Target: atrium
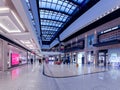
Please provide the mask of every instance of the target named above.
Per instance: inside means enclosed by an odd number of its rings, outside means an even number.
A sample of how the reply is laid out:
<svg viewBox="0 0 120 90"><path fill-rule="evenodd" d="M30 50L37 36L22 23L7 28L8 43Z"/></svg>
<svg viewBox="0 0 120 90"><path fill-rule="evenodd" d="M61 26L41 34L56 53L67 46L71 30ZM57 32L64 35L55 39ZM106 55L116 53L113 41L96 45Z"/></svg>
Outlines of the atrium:
<svg viewBox="0 0 120 90"><path fill-rule="evenodd" d="M120 90L119 86L120 80L120 0L0 0L0 90Z"/></svg>

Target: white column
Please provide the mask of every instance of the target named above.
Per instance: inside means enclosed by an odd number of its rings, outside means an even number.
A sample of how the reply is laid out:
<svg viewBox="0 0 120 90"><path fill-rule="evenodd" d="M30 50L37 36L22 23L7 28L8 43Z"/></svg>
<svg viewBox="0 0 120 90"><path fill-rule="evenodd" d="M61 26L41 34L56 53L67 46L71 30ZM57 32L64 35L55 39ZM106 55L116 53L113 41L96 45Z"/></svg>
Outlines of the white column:
<svg viewBox="0 0 120 90"><path fill-rule="evenodd" d="M97 64L98 58L98 52L97 47L94 47L94 64ZM94 34L94 44L97 43L97 33L95 29Z"/></svg>
<svg viewBox="0 0 120 90"><path fill-rule="evenodd" d="M2 40L0 40L0 70L2 70Z"/></svg>
<svg viewBox="0 0 120 90"><path fill-rule="evenodd" d="M8 58L9 57L8 54L9 54L8 49L8 43L4 41L3 40L2 48L3 46L2 51L2 58L3 56L2 61L2 70L5 71L9 68L7 66Z"/></svg>
<svg viewBox="0 0 120 90"><path fill-rule="evenodd" d="M87 43L88 45L87 38L87 33L85 36L85 45L84 52L85 50L84 54L85 52L84 58L85 56L85 64L87 64L87 60L88 62L87 57L87 50L88 46Z"/></svg>

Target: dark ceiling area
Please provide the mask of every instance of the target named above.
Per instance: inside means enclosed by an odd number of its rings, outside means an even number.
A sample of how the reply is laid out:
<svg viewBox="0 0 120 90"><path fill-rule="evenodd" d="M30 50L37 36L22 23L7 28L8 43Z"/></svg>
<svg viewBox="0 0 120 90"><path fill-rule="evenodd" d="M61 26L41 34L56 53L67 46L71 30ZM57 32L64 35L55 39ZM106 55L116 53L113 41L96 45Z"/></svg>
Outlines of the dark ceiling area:
<svg viewBox="0 0 120 90"><path fill-rule="evenodd" d="M100 0L37 0L38 11L40 26L40 28L42 44L46 45L50 45L54 39L59 38L59 35L73 22L84 13L99 1Z"/></svg>

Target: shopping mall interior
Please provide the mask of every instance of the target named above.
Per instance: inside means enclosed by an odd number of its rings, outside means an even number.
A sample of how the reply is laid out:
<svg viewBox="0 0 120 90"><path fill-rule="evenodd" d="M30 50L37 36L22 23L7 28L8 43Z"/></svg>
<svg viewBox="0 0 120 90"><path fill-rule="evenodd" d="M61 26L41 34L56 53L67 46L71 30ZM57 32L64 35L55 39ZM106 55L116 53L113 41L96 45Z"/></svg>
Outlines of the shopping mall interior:
<svg viewBox="0 0 120 90"><path fill-rule="evenodd" d="M120 28L120 0L0 0L0 90L120 90Z"/></svg>

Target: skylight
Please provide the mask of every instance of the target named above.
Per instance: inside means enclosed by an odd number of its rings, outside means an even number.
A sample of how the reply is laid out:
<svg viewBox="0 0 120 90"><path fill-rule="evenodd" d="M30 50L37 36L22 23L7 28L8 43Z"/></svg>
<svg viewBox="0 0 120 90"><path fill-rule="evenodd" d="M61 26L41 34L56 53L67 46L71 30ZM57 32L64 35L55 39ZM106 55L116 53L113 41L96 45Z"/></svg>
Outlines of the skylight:
<svg viewBox="0 0 120 90"><path fill-rule="evenodd" d="M90 1L88 0L39 0L39 4L38 8L39 7L40 23L41 29L42 41L51 41L55 36L68 21L69 23L69 21L76 12L81 7L85 1Z"/></svg>

